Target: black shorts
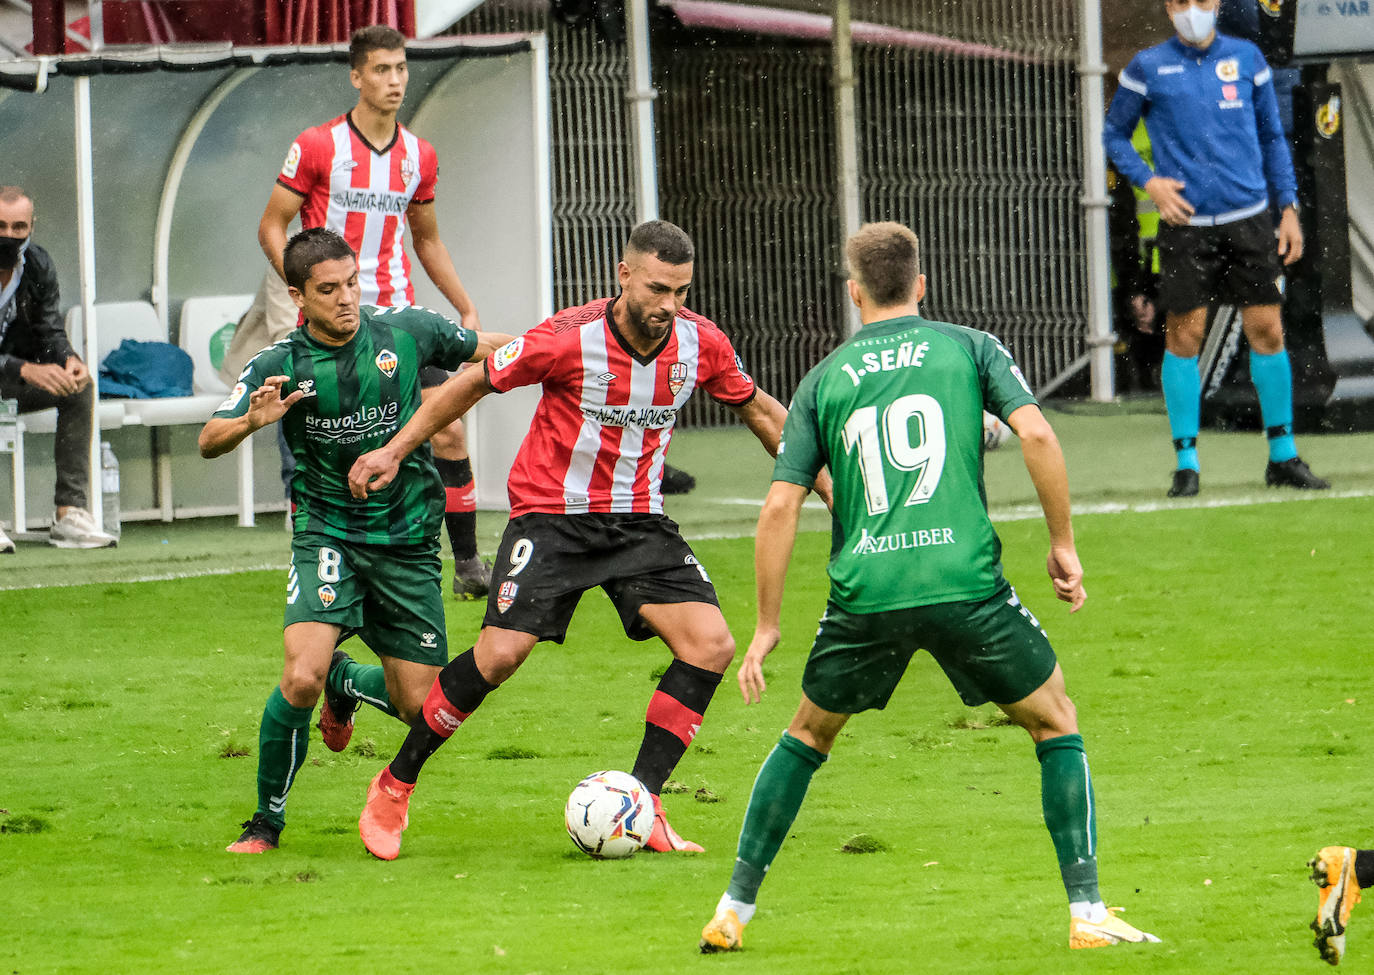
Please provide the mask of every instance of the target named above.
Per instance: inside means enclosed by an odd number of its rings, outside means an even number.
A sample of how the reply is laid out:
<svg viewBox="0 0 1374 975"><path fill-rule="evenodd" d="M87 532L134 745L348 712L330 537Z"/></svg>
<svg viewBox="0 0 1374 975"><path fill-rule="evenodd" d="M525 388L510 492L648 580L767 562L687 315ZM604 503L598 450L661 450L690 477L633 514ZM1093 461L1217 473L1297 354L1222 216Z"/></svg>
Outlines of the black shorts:
<svg viewBox="0 0 1374 975"><path fill-rule="evenodd" d="M1217 226L1178 226L1161 223L1158 239L1160 258L1160 305L1166 312L1179 314L1220 302L1242 307L1279 304L1282 294L1278 282L1283 274L1271 215L1266 211L1253 217Z"/></svg>
<svg viewBox="0 0 1374 975"><path fill-rule="evenodd" d="M628 637L646 641L656 635L638 615L643 605L699 602L720 605L710 579L671 519L657 514L604 514L553 515L536 513L519 516L508 523L497 552L483 625L530 633L540 639L563 643L570 620L583 592L599 585L614 603Z"/></svg>
<svg viewBox="0 0 1374 975"><path fill-rule="evenodd" d="M420 385L422 389L428 389L440 386L450 378L450 373L438 366L431 365L422 367L419 374Z"/></svg>

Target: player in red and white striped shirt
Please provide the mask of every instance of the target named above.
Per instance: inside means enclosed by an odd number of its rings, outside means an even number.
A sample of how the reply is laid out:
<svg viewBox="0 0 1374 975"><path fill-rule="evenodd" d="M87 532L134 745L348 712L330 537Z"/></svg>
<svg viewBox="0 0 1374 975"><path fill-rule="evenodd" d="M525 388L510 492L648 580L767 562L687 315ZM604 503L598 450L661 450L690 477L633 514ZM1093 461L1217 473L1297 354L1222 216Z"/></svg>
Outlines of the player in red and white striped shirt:
<svg viewBox="0 0 1374 975"><path fill-rule="evenodd" d="M682 307L693 275L694 249L689 235L669 222L655 220L635 227L618 268L621 295L561 312L489 356L482 371L471 369L447 383L384 448L358 458L349 483L358 498L383 487L396 475L398 462L434 429L463 414L486 393L539 383L544 391L508 481L512 515L500 545L482 629L475 646L443 668L397 758L373 780L359 827L367 849L384 860L398 856L411 791L424 762L496 686L512 675L540 640L562 641L578 600L586 590L602 586L613 602L631 639L662 638L674 655L648 705L644 737L632 772L654 796L656 815L648 849L700 852L701 847L678 836L664 818L659 793L696 733L735 647L708 576L663 510L660 487L664 460L677 414L698 387L734 411L772 455L776 452L787 411L745 374L727 338L714 324Z"/></svg>
<svg viewBox="0 0 1374 975"><path fill-rule="evenodd" d="M260 222L259 240L273 267L282 274L282 255L291 221L299 214L303 228L326 227L341 234L357 254L363 304L387 307L414 304L410 262L403 245L404 230L408 223L417 258L434 284L459 313L463 327L480 332L477 312L439 235L434 205L438 166L435 149L396 121L409 82L404 35L388 27L376 25L358 30L350 41L350 80L359 93L358 105L335 119L302 132L292 144ZM456 422L437 433L431 443L446 490L446 523L455 558L454 594L480 596L486 593L488 570L476 553L476 496L462 423ZM448 378L442 370L433 367L421 373L422 396L427 396Z"/></svg>

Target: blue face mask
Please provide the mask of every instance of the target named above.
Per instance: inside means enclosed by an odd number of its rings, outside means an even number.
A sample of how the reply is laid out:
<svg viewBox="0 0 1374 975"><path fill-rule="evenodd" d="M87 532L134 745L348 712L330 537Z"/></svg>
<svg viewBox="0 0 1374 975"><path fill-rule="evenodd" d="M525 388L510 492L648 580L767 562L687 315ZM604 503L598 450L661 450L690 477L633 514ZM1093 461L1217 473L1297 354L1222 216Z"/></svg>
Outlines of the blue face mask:
<svg viewBox="0 0 1374 975"><path fill-rule="evenodd" d="M1202 44L1214 32L1217 14L1215 10L1205 10L1190 5L1187 9L1174 14L1171 18L1176 30L1182 39L1191 44Z"/></svg>

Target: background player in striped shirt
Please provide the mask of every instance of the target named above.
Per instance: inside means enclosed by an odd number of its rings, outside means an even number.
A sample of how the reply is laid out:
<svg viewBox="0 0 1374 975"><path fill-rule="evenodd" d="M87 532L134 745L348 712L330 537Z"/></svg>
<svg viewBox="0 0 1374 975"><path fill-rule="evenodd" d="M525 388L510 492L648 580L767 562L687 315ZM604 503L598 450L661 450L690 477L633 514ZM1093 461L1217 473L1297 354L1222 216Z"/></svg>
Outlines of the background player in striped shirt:
<svg viewBox="0 0 1374 975"><path fill-rule="evenodd" d="M286 280L306 324L250 360L232 392L200 433L200 451L208 459L232 450L257 429L278 421L297 461L291 489L296 502L284 630L285 658L282 680L269 696L259 728L258 808L229 852L260 853L277 847L288 793L307 752L309 718L322 690L321 729L327 747L341 752L352 733L352 712L360 700L410 723L448 655L437 537L443 490L427 449L410 454L396 483L360 504L351 497L346 474L359 454L384 443L420 407L419 371L432 364L448 370L483 357L509 336L470 332L436 312L409 306L381 309L361 305L355 254L340 235L320 227L297 233L284 250ZM381 665L359 665L336 647L355 633L380 656Z"/></svg>
<svg viewBox="0 0 1374 975"><path fill-rule="evenodd" d="M850 294L864 327L805 375L793 399L756 535L757 627L737 676L745 701L757 702L765 687L761 664L781 640L781 602L802 503L814 478L827 465L835 482L830 596L805 669L799 710L755 778L730 883L700 941L702 952L738 950L761 884L792 826L811 781L852 714L886 706L916 649L929 650L969 707L991 700L1031 736L1041 767L1042 805L1071 907L1070 948L1157 940L1109 913L1098 892L1093 792L1084 747L1060 667L1044 632L1001 574L1000 543L988 517L982 475L984 408L1005 419L1019 437L1026 466L1039 496L1051 538L1047 565L1056 595L1076 611L1086 599L1071 523L1067 476L1060 445L1008 351L989 333L920 318L918 304L925 292L915 233L896 223L863 226L847 243Z"/></svg>
<svg viewBox="0 0 1374 975"><path fill-rule="evenodd" d="M774 455L786 410L746 375L728 340L714 324L683 307L693 274L694 249L689 236L670 222L652 221L634 228L618 268L621 295L562 311L487 358L483 370L471 369L450 381L385 447L359 459L349 477L356 498L389 485L401 460L434 430L460 416L485 394L541 383L542 395L507 482L512 516L499 547L482 631L474 647L456 658L441 672L397 758L372 781L359 829L368 850L384 860L397 857L411 793L422 765L493 690L513 674L540 640L562 641L581 594L600 585L617 608L631 639L663 638L674 657L649 702L644 737L632 772L652 792L657 813L648 849L700 852L702 847L682 839L667 823L658 794L692 740L736 647L708 576L663 510L660 481L676 415L697 387L729 407Z"/></svg>
<svg viewBox="0 0 1374 975"><path fill-rule="evenodd" d="M299 213L303 227L327 227L343 235L358 255L362 304L386 307L415 303L409 258L403 246L403 232L408 224L415 253L426 273L458 313L465 329L480 330L476 310L439 235L434 205L438 161L433 147L396 121L409 83L404 35L389 27L376 25L357 30L350 41L350 80L359 93L357 105L346 114L301 133L291 147L260 222L259 240L270 262L280 275L288 226ZM475 597L485 595L490 571L478 556L476 538L476 491L462 423L456 422L437 432L431 443L446 493L445 521L455 559L454 594ZM449 378L443 370L431 367L420 376L426 394Z"/></svg>

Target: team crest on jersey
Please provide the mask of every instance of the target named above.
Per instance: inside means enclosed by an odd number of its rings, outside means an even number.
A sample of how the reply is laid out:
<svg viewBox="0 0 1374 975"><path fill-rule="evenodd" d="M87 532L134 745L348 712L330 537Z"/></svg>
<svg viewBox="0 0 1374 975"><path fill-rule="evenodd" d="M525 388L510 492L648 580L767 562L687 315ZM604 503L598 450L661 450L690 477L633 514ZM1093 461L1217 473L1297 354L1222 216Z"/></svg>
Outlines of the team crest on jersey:
<svg viewBox="0 0 1374 975"><path fill-rule="evenodd" d="M388 378L392 378L396 370L398 364L398 360L394 352L390 350L384 349L377 354L375 361L376 366Z"/></svg>
<svg viewBox="0 0 1374 975"><path fill-rule="evenodd" d="M679 361L672 364L669 369L668 378L668 388L673 395L678 394L684 385L688 374L688 368L686 364Z"/></svg>
<svg viewBox="0 0 1374 975"><path fill-rule="evenodd" d="M1326 103L1319 107L1316 116L1316 124L1318 133L1324 138L1332 138L1339 131L1341 124L1341 103L1340 96L1333 94Z"/></svg>
<svg viewBox="0 0 1374 975"><path fill-rule="evenodd" d="M281 171L281 175L289 179L295 179L302 156L302 151L298 143L293 142L289 149Z"/></svg>
<svg viewBox="0 0 1374 975"><path fill-rule="evenodd" d="M510 580L503 581L498 591L497 602L498 611L503 614L507 612L512 605L518 592L518 584Z"/></svg>
<svg viewBox="0 0 1374 975"><path fill-rule="evenodd" d="M1277 17L1281 16L1283 4L1283 0L1258 0L1260 9L1270 17Z"/></svg>
<svg viewBox="0 0 1374 975"><path fill-rule="evenodd" d="M329 608L336 599L336 592L331 585L326 584L320 586L317 591L321 605L325 608Z"/></svg>
<svg viewBox="0 0 1374 975"><path fill-rule="evenodd" d="M501 371L515 361L521 354L523 350L523 336L519 336L499 349L492 355L492 366L497 371Z"/></svg>
<svg viewBox="0 0 1374 975"><path fill-rule="evenodd" d="M403 181L408 184L414 179L417 174L417 167L415 161L409 158L405 158L400 165L400 174Z"/></svg>
<svg viewBox="0 0 1374 975"><path fill-rule="evenodd" d="M1227 58L1218 62L1215 69L1218 77L1222 82L1227 83L1236 82L1239 78L1239 64L1237 58Z"/></svg>

